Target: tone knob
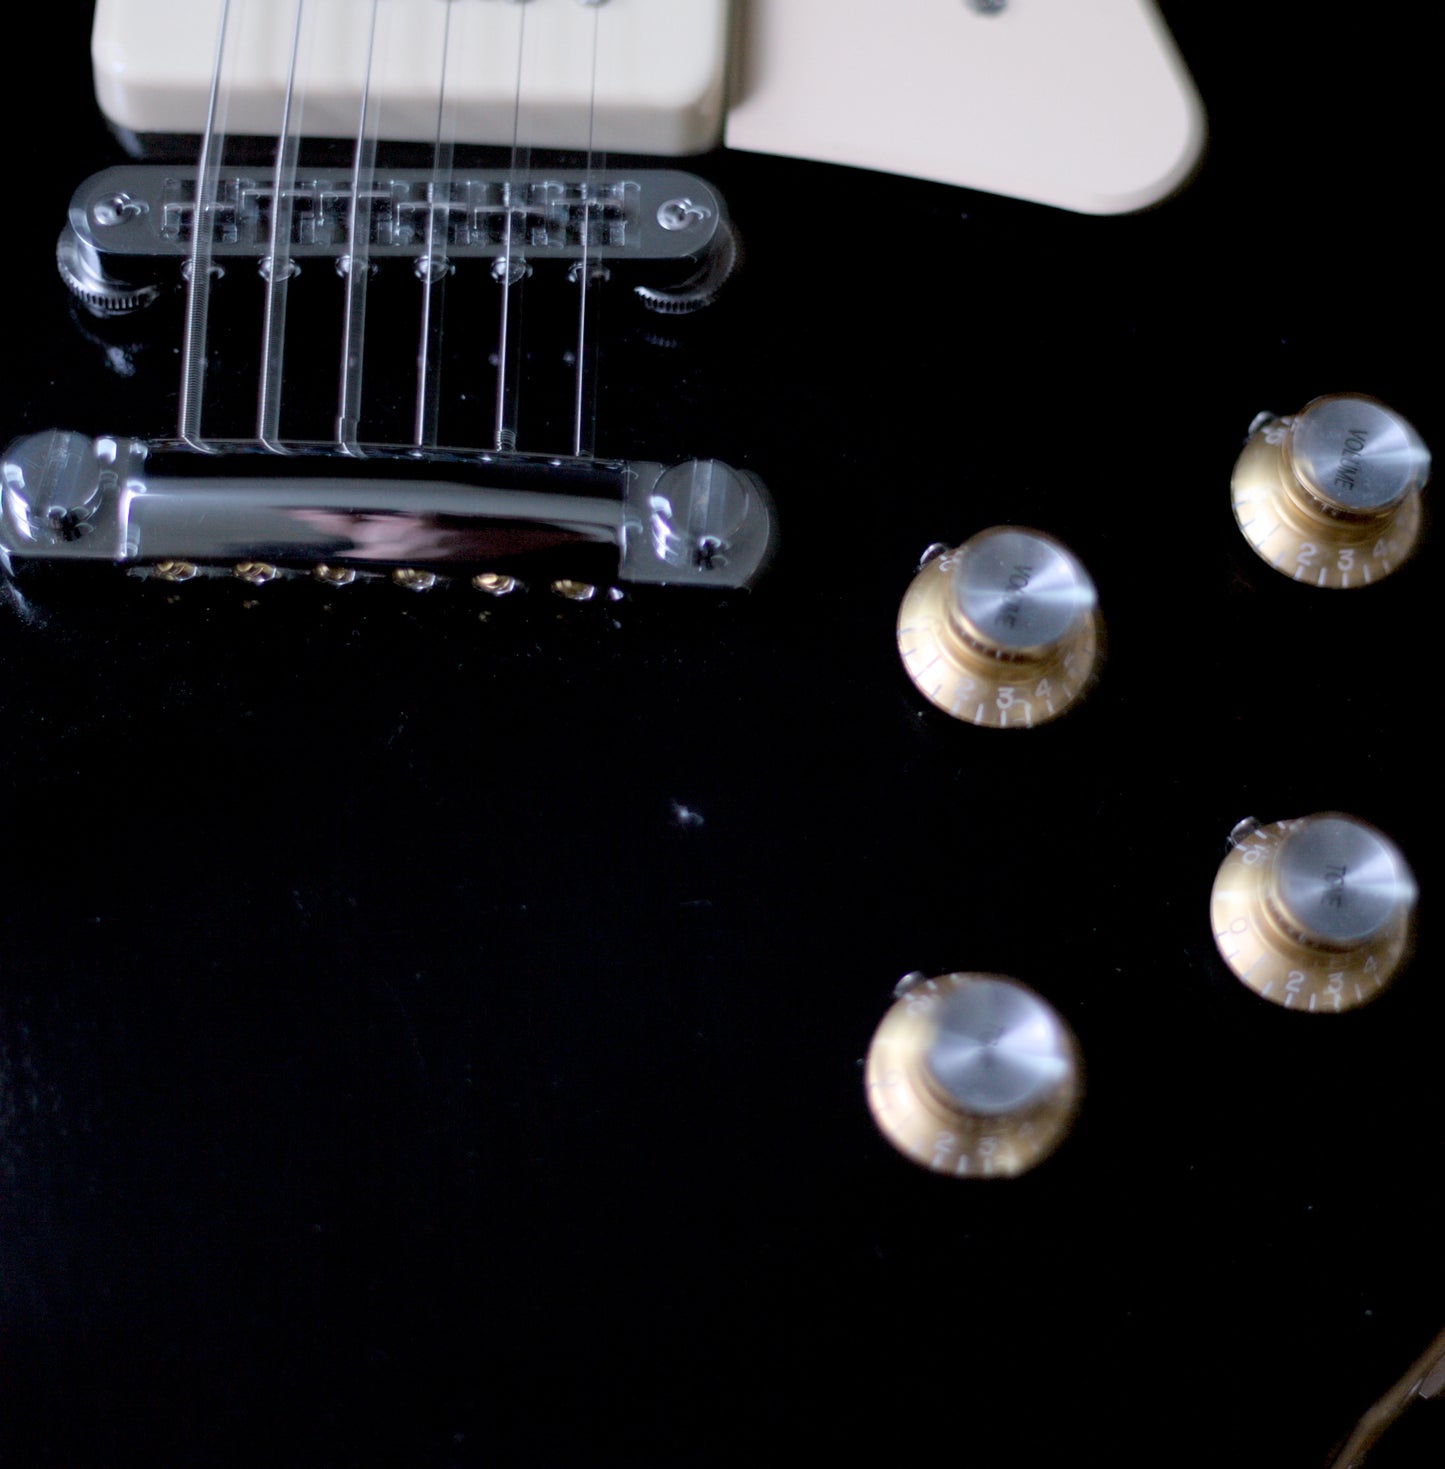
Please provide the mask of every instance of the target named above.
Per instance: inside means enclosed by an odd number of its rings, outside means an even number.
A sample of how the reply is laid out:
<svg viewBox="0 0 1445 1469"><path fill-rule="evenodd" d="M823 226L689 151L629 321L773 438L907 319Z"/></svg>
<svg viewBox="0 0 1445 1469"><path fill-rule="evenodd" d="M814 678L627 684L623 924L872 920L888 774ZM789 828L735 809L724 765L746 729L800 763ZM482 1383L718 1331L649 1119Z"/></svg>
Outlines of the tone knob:
<svg viewBox="0 0 1445 1469"><path fill-rule="evenodd" d="M901 604L897 626L898 647L910 679L931 702L951 716L975 725L1004 728L1030 728L1059 716L1081 697L1095 673L1102 633L1094 584L1077 558L1058 541L1037 531L1007 526L984 530L954 550L926 555Z"/></svg>
<svg viewBox="0 0 1445 1469"><path fill-rule="evenodd" d="M1420 436L1402 416L1373 398L1340 393L1315 399L1293 417L1258 416L1235 468L1232 483L1233 513L1254 551L1283 574L1310 586L1343 589L1371 586L1408 558L1419 539L1422 521L1420 493L1430 474L1430 454Z"/></svg>
<svg viewBox="0 0 1445 1469"><path fill-rule="evenodd" d="M1231 849L1217 873L1211 900L1211 920L1220 953L1236 976L1257 993L1279 1005L1314 1013L1337 1013L1372 1000L1399 970L1408 954L1416 892L1414 876L1396 845L1380 831L1350 815L1327 813L1262 825L1252 820L1241 822L1231 835Z"/></svg>
<svg viewBox="0 0 1445 1469"><path fill-rule="evenodd" d="M1078 1046L1068 1026L1044 999L1018 981L994 975L953 973L934 978L910 974L897 988L898 997L875 1032L865 1063L865 1087L872 1114L883 1134L900 1152L928 1169L953 1177L1011 1177L1030 1169L1054 1151L1069 1129L1083 1091Z"/></svg>

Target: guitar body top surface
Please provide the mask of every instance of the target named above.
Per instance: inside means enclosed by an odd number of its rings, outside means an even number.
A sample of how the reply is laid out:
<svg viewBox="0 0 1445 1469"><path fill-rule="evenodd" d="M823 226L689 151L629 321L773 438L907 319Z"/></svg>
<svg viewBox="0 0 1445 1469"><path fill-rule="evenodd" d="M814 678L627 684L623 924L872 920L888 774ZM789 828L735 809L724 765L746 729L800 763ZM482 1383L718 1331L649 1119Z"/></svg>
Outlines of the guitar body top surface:
<svg viewBox="0 0 1445 1469"><path fill-rule="evenodd" d="M1107 218L935 182L719 145L681 168L616 166L612 201L544 161L399 159L382 181L304 154L294 175L226 157L202 342L186 353L197 163L136 163L94 101L89 4L58 0L8 17L10 116L40 123L13 151L17 214L0 247L12 284L0 393L0 544L68 548L0 576L0 801L6 925L0 975L0 1463L29 1466L735 1469L750 1462L908 1464L940 1438L967 1469L1330 1469L1333 1450L1445 1325L1441 922L1435 676L1442 536L1425 487L1412 555L1367 586L1329 587L1321 572L1375 554L1288 526L1259 555L1237 520L1242 450L1283 507L1285 452L1330 465L1278 418L1334 394L1390 405L1437 451L1445 436L1432 324L1440 245L1419 222L1434 179L1436 56L1428 7L1376 7L1331 32L1305 0L1162 8L1211 119L1206 163L1158 207ZM1337 971L1284 976L1266 999L1237 977L1253 951L1220 945L1210 901L1233 831L1339 812L1390 838L1418 887L1414 953L1343 1013L1309 1013L1289 984L1338 994ZM1001 976L1045 1000L1070 1064L1027 1173L987 1178L988 1111L950 1106L926 1074L870 1076L867 1057L905 973L904 1014L934 976ZM947 572L928 649L899 617L922 558L1002 526L1056 542L1075 597L1061 633L1002 621L1038 567L1007 534L996 576ZM878 4L877 71L940 26L913 108L965 107L964 37L1000 47L1058 6ZM97 317L55 272L56 233L78 220L82 244L114 240L153 305ZM751 590L671 585L672 556L708 553L766 503ZM740 242L712 304L685 316L646 310L636 285L697 303L690 238L718 238L724 218ZM416 0L418 49L436 18L547 28L552 0ZM868 1082L948 1117L909 1159L880 1130ZM466 447L469 500L413 444L423 378L437 444ZM175 0L155 47L214 43L215 5ZM187 364L201 396L204 455L176 443ZM261 378L275 386L277 442L327 453L269 454L257 445ZM622 23L633 0L561 3L557 23ZM811 0L776 0L738 16L783 38ZM519 201L537 209L521 263L500 243ZM1178 110L1147 169L1162 179L1189 133ZM936 706L940 648L973 700ZM1440 1464L1439 1435L1413 1458L1371 1455L1369 1469ZM465 542L465 576L429 561L442 537ZM1245 915L1261 935L1279 908L1262 882ZM1078 0L1125 31L1150 10ZM925 1049L975 1036L950 1010ZM619 582L619 544L658 564ZM489 459L503 408L516 444Z"/></svg>

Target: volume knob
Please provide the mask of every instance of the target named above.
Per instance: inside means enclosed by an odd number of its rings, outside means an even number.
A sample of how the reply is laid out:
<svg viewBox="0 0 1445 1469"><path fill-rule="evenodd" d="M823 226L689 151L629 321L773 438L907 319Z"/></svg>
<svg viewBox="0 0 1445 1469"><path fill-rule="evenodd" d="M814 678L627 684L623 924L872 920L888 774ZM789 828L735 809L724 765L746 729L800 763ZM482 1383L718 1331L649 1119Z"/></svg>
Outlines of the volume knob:
<svg viewBox="0 0 1445 1469"><path fill-rule="evenodd" d="M1076 1113L1082 1088L1078 1046L1068 1026L1040 995L1017 981L994 975L953 973L934 978L911 974L898 986L898 997L876 1031L865 1062L865 1086L872 1114L883 1135L901 1152L926 1168L953 1177L1007 1177L1022 1173L1047 1157L1062 1141Z"/></svg>
<svg viewBox="0 0 1445 1469"><path fill-rule="evenodd" d="M1218 871L1211 899L1211 918L1219 951L1235 975L1257 993L1279 1005L1315 1013L1336 1013L1373 1000L1401 967L1409 949L1417 886L1409 867L1396 845L1380 831L1350 815L1327 813L1262 826L1252 820L1239 823L1231 837L1232 848Z"/></svg>
<svg viewBox="0 0 1445 1469"><path fill-rule="evenodd" d="M1398 567L1411 553L1419 539L1422 521L1420 493L1430 474L1430 454L1419 434L1402 416L1373 398L1341 393L1315 399L1292 418L1260 415L1236 464L1231 487L1234 514L1247 540L1259 555L1286 576L1312 586L1345 589L1372 585Z"/></svg>
<svg viewBox="0 0 1445 1469"><path fill-rule="evenodd" d="M959 720L982 726L1025 729L1059 716L1083 694L1095 672L1102 632L1094 584L1077 558L1058 541L1037 531L1003 525L980 532L956 549L926 558L903 598L896 625L899 651L911 680L932 703Z"/></svg>

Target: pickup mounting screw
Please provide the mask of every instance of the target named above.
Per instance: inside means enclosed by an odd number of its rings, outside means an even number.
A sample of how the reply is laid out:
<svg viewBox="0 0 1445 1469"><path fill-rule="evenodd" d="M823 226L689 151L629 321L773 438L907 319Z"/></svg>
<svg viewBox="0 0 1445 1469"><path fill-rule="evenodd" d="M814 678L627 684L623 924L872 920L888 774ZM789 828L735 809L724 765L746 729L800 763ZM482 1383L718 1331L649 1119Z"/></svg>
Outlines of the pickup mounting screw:
<svg viewBox="0 0 1445 1469"><path fill-rule="evenodd" d="M91 220L96 226L106 228L117 226L148 212L148 205L121 191L106 196L94 202L90 210Z"/></svg>
<svg viewBox="0 0 1445 1469"><path fill-rule="evenodd" d="M663 203L658 208L656 217L659 225L665 230L677 231L696 226L706 219L709 211L688 198L674 198Z"/></svg>

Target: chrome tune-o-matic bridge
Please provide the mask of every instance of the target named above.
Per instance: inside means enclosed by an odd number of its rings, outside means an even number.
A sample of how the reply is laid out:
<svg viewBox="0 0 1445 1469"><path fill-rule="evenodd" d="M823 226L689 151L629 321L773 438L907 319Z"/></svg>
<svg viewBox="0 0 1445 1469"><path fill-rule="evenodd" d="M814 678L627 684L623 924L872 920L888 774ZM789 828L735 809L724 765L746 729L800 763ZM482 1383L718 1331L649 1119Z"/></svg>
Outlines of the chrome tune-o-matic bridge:
<svg viewBox="0 0 1445 1469"><path fill-rule="evenodd" d="M0 565L15 576L36 565L108 562L180 582L204 575L233 575L254 584L306 574L331 585L385 577L416 591L457 580L496 596L538 573L580 591L602 583L744 588L762 568L772 542L772 511L757 477L710 460L664 465L439 451L373 450L356 459L318 445L310 452L269 454L252 445L214 446L201 455L184 446L51 430L11 444L0 464Z"/></svg>
<svg viewBox="0 0 1445 1469"><path fill-rule="evenodd" d="M358 177L346 169L313 168L279 181L260 169L227 172L208 187L206 250L213 270L248 259L270 274L280 267L294 274L310 261L331 259L341 274L396 258L410 259L419 279L467 259L487 259L498 276L507 263L515 280L558 261L574 282L584 263L594 277L623 270L642 305L663 314L684 314L709 306L733 269L736 252L729 222L715 193L700 177L675 170L641 169L589 178L562 170L458 169L439 179L427 168L393 168ZM187 263L196 240L198 177L196 167L131 164L104 169L77 188L56 250L61 276L78 299L98 316L120 315L147 305L182 282L175 265Z"/></svg>

